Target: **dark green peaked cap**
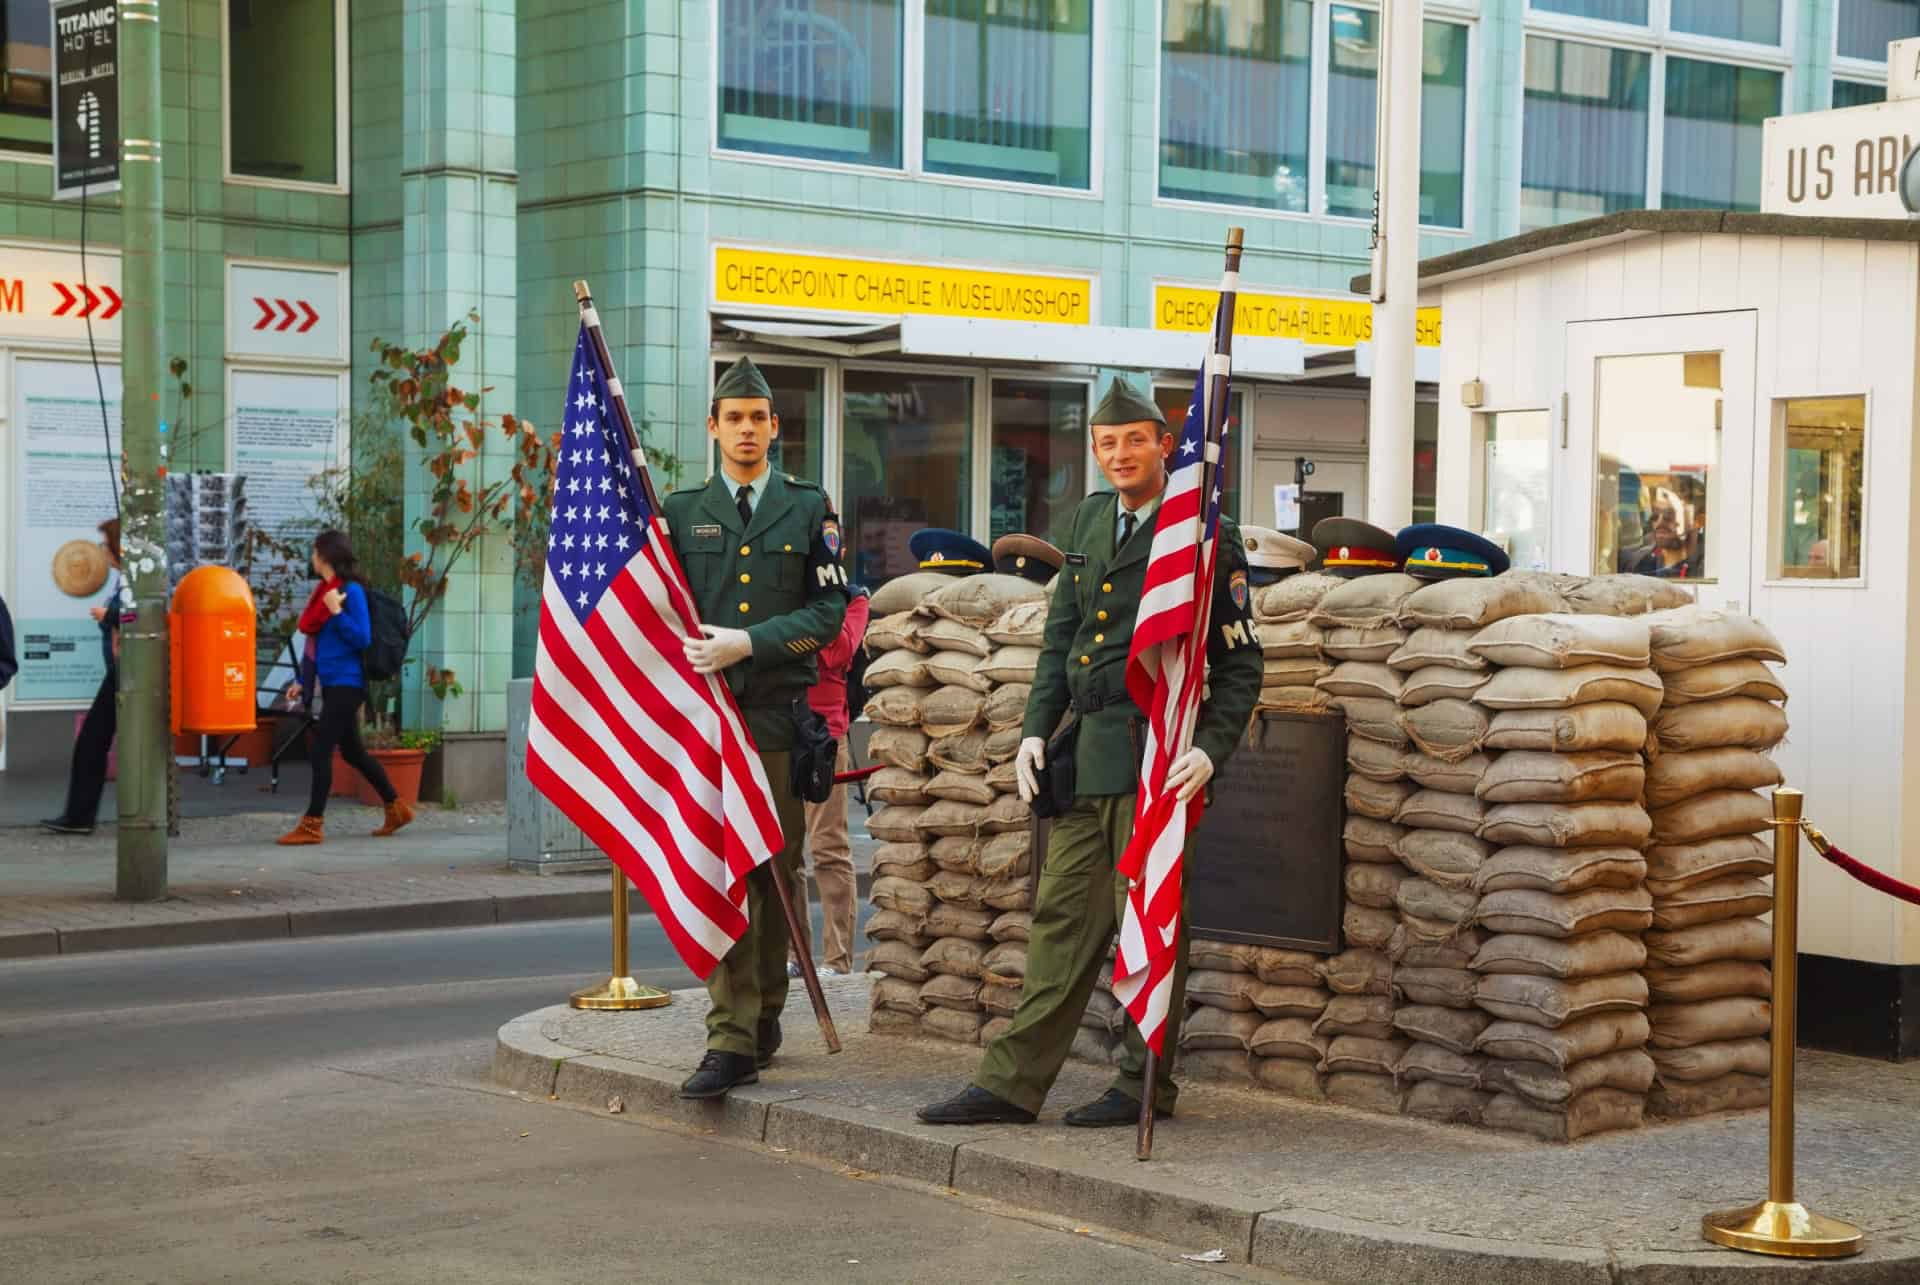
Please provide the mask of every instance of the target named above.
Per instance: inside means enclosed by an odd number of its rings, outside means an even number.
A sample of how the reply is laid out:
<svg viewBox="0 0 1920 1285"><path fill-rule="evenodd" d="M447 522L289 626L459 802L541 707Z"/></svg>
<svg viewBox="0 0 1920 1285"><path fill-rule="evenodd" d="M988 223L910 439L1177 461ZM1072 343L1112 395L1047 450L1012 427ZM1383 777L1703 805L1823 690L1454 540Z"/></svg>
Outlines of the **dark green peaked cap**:
<svg viewBox="0 0 1920 1285"><path fill-rule="evenodd" d="M772 401L772 391L760 370L749 357L743 355L729 368L725 371L715 385L712 400L716 401L732 398L760 398Z"/></svg>
<svg viewBox="0 0 1920 1285"><path fill-rule="evenodd" d="M1092 416L1091 426L1110 426L1150 421L1165 425L1166 421L1162 412L1151 399L1142 395L1125 378L1115 378Z"/></svg>

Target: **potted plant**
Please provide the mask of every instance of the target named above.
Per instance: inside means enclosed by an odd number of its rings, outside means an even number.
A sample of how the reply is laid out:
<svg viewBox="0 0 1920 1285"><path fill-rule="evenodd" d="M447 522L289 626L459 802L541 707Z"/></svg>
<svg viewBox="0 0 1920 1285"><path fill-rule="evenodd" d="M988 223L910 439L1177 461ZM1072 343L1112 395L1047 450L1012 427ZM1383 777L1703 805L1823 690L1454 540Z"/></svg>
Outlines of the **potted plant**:
<svg viewBox="0 0 1920 1285"><path fill-rule="evenodd" d="M385 770L398 798L411 805L419 803L422 777L426 759L440 744L440 732L422 729L399 731L384 723L377 721L364 729L367 751ZM383 802L373 788L355 772L357 796L362 803L378 808Z"/></svg>

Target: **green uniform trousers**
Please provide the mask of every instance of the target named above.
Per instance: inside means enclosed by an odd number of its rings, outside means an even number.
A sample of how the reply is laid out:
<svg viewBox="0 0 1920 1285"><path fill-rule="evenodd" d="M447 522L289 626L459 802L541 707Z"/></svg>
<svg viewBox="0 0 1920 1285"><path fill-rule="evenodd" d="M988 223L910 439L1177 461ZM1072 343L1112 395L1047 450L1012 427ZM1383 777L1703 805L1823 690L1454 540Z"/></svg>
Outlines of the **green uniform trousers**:
<svg viewBox="0 0 1920 1285"><path fill-rule="evenodd" d="M1084 796L1054 821L1041 873L1030 933L1025 981L1012 1026L989 1046L972 1083L1026 1110L1038 1111L1064 1063L1124 911L1126 881L1114 869L1132 833L1136 795ZM1171 1072L1183 1013L1187 965L1185 890L1163 1057L1158 1064L1156 1105L1171 1110L1178 1094ZM1143 1096L1146 1047L1130 1020L1125 1029L1124 1054L1113 1086L1137 1100Z"/></svg>
<svg viewBox="0 0 1920 1285"><path fill-rule="evenodd" d="M706 985L712 1003L707 1019L707 1048L751 1057L756 1053L758 1024L779 1018L788 994L787 964L790 934L770 867L764 865L747 876L747 929L709 975ZM803 804L789 789L789 752L784 749L759 754L771 788L785 844L775 857L786 874L790 889L798 889L805 832ZM766 744L755 724L755 710L746 713L757 744Z"/></svg>

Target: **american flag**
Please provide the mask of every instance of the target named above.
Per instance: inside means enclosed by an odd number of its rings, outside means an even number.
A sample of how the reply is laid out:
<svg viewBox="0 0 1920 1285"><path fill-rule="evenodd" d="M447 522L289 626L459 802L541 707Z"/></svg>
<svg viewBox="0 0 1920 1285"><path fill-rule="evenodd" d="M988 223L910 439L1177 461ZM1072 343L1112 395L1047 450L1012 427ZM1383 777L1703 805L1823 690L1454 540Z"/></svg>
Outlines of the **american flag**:
<svg viewBox="0 0 1920 1285"><path fill-rule="evenodd" d="M632 879L688 966L703 979L746 929L745 876L782 847L782 834L762 765L725 682L693 672L680 641L698 633L697 609L639 462L632 457L608 402L620 384L601 364L587 325L583 323L574 354L555 489L535 669L527 768L530 781Z"/></svg>
<svg viewBox="0 0 1920 1285"><path fill-rule="evenodd" d="M1132 835L1118 868L1129 881L1112 988L1151 1049L1162 1055L1175 961L1182 898L1184 845L1204 811L1202 794L1183 802L1163 786L1173 764L1191 747L1202 700L1224 472L1224 444L1230 375L1230 333L1237 290L1237 272L1229 271L1223 279L1212 339L1197 379L1157 518L1126 671L1129 694L1148 719Z"/></svg>

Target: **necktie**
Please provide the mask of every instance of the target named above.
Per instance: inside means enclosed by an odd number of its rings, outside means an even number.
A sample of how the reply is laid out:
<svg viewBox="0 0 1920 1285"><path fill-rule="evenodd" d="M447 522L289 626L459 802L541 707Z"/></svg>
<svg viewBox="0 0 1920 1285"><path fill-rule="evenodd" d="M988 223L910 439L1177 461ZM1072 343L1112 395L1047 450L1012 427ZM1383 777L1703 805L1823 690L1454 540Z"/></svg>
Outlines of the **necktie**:
<svg viewBox="0 0 1920 1285"><path fill-rule="evenodd" d="M736 492L736 504L743 526L751 524L753 512L751 501L752 486L748 485L741 485Z"/></svg>
<svg viewBox="0 0 1920 1285"><path fill-rule="evenodd" d="M1136 515L1131 511L1123 511L1121 521L1121 533L1116 552L1125 547L1130 540L1135 530L1137 522Z"/></svg>

